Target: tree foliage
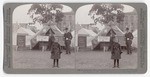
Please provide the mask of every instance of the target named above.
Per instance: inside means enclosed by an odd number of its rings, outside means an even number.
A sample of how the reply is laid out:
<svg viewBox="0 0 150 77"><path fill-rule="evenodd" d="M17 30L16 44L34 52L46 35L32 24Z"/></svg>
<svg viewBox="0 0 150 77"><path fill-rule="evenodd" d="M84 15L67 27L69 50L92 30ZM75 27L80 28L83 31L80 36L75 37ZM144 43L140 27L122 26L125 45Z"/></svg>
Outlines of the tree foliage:
<svg viewBox="0 0 150 77"><path fill-rule="evenodd" d="M121 21L124 21L124 11L123 13L124 6L120 4L94 4L89 12L89 16L91 16L91 17L94 21L96 24L97 22L106 24L110 22L110 21L114 21L114 18L116 18L116 20L119 24Z"/></svg>
<svg viewBox="0 0 150 77"><path fill-rule="evenodd" d="M63 11L62 13L63 6L59 4L32 4L30 9L28 11L28 15L30 15L30 16L33 20L33 22L46 23L47 23L51 21L52 22L58 23L62 21L62 19L64 16Z"/></svg>

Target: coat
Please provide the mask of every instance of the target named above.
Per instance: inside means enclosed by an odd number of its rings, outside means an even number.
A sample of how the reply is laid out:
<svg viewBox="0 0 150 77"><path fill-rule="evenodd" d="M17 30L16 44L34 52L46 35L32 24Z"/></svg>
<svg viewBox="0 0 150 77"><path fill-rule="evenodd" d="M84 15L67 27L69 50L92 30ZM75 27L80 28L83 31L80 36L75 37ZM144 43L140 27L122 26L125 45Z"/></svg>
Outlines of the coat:
<svg viewBox="0 0 150 77"><path fill-rule="evenodd" d="M131 45L132 43L132 39L134 38L132 33L130 32L128 33L126 33L125 36L125 40L127 45Z"/></svg>
<svg viewBox="0 0 150 77"><path fill-rule="evenodd" d="M51 59L60 59L60 56L62 52L61 51L61 47L59 43L55 42L52 44L51 51Z"/></svg>
<svg viewBox="0 0 150 77"><path fill-rule="evenodd" d="M111 59L121 59L121 55L122 51L121 53L121 48L119 43L114 42L113 41L112 46L111 50L112 48L111 53Z"/></svg>
<svg viewBox="0 0 150 77"><path fill-rule="evenodd" d="M70 42L72 38L72 34L69 32L68 32L64 34L64 39L65 41L70 40Z"/></svg>
<svg viewBox="0 0 150 77"><path fill-rule="evenodd" d="M68 32L64 34L64 38L66 49L71 49L70 48L71 41L72 37L72 34L69 32ZM70 50L66 50L68 51Z"/></svg>

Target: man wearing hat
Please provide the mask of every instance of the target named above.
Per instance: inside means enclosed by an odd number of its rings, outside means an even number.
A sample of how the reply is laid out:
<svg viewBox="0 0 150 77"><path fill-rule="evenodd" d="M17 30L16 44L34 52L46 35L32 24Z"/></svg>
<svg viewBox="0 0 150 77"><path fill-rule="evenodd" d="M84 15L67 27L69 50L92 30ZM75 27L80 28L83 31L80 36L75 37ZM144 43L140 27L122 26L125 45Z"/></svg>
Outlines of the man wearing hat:
<svg viewBox="0 0 150 77"><path fill-rule="evenodd" d="M131 47L132 42L133 38L134 38L132 33L130 31L129 33L129 28L126 28L125 40L126 42L127 54L132 54Z"/></svg>
<svg viewBox="0 0 150 77"><path fill-rule="evenodd" d="M70 50L71 38L72 40L72 35L68 30L68 28L65 28L65 31L64 38L66 50L66 54L71 54Z"/></svg>

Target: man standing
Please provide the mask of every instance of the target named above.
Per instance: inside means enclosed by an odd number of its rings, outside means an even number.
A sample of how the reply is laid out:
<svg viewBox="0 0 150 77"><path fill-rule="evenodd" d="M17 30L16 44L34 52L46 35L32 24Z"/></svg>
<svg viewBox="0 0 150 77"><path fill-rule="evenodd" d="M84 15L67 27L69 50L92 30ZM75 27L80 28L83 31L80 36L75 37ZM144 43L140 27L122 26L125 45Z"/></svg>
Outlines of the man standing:
<svg viewBox="0 0 150 77"><path fill-rule="evenodd" d="M72 35L68 30L68 28L66 28L65 31L64 38L66 50L66 54L71 54L70 50L70 46L72 37Z"/></svg>
<svg viewBox="0 0 150 77"><path fill-rule="evenodd" d="M134 38L132 33L130 31L129 33L129 28L126 28L125 40L126 42L127 54L132 54L131 46L133 38Z"/></svg>

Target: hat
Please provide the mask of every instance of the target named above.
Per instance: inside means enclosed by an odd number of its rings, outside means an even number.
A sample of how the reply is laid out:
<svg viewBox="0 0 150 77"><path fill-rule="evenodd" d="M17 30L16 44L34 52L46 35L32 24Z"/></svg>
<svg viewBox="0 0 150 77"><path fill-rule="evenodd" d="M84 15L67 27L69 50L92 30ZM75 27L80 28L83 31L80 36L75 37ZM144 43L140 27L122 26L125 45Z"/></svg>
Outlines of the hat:
<svg viewBox="0 0 150 77"><path fill-rule="evenodd" d="M65 28L65 30L68 30L68 28Z"/></svg>
<svg viewBox="0 0 150 77"><path fill-rule="evenodd" d="M129 28L126 28L126 30L129 30Z"/></svg>

